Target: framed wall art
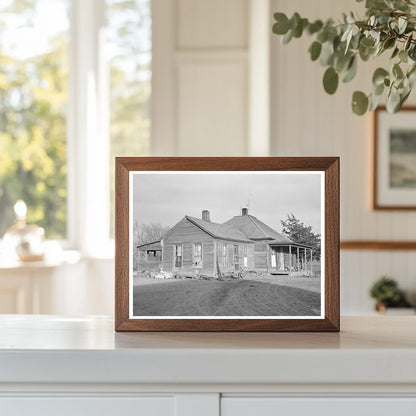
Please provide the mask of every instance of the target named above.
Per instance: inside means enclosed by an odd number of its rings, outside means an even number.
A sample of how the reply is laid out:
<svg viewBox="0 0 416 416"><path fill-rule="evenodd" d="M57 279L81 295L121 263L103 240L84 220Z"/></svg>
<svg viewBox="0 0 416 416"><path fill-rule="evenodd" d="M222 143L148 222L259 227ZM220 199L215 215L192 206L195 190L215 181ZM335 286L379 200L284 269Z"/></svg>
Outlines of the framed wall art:
<svg viewBox="0 0 416 416"><path fill-rule="evenodd" d="M416 107L405 107L399 113L393 114L388 113L384 107L380 107L374 113L374 137L373 144L374 148L373 201L373 208L377 210L416 210Z"/></svg>
<svg viewBox="0 0 416 416"><path fill-rule="evenodd" d="M116 158L116 208L115 331L339 331L339 159L334 157L312 158Z"/></svg>

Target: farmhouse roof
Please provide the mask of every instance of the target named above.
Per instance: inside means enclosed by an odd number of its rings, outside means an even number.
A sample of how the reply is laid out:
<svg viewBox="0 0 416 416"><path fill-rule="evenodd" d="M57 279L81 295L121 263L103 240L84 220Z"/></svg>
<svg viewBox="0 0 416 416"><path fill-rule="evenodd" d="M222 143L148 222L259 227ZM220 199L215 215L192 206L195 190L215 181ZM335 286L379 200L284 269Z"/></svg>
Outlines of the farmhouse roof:
<svg viewBox="0 0 416 416"><path fill-rule="evenodd" d="M187 216L185 218L198 227L212 236L216 238L227 240L237 241L242 242L253 243L244 233L236 228L223 224L215 223L198 218Z"/></svg>
<svg viewBox="0 0 416 416"><path fill-rule="evenodd" d="M159 251L163 250L159 239L158 241L156 241L140 245L137 246L138 249L139 247L139 251Z"/></svg>
<svg viewBox="0 0 416 416"><path fill-rule="evenodd" d="M297 244L287 237L281 234L270 227L255 217L249 214L245 215L235 216L223 224L235 228L239 230L248 238L254 240L272 240L268 243L279 244Z"/></svg>

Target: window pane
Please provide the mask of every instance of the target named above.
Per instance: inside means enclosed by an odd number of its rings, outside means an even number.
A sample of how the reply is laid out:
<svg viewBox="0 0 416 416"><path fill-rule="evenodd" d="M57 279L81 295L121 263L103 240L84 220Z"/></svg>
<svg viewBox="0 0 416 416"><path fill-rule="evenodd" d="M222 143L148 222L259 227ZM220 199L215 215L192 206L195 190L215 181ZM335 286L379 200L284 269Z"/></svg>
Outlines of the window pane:
<svg viewBox="0 0 416 416"><path fill-rule="evenodd" d="M68 95L69 0L2 0L0 6L0 238L14 220L13 206L17 199L23 199L28 205L27 221L44 227L48 238L66 238L67 210L66 172L67 167L66 144L66 110Z"/></svg>
<svg viewBox="0 0 416 416"><path fill-rule="evenodd" d="M109 66L110 86L110 224L110 235L114 236L114 156L145 156L149 154L150 131L151 64L151 0L106 0L107 34L107 53Z"/></svg>

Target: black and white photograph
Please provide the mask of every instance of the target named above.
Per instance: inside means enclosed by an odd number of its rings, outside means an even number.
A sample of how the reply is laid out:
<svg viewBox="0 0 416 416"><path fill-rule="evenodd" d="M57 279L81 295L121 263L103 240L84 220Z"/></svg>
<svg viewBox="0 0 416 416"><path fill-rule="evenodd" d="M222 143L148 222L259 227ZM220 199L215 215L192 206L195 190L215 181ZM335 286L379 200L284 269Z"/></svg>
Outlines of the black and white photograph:
<svg viewBox="0 0 416 416"><path fill-rule="evenodd" d="M324 173L312 171L272 172L145 172L130 172L130 318L213 318L249 317L276 318L323 318L324 312Z"/></svg>

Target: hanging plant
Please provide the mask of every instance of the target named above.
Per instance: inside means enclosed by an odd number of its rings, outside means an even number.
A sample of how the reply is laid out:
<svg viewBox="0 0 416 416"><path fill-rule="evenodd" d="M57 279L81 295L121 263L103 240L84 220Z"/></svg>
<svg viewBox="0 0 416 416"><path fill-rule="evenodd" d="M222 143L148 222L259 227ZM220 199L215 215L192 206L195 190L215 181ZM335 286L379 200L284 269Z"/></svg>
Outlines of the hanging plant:
<svg viewBox="0 0 416 416"><path fill-rule="evenodd" d="M386 68L380 67L375 70L372 79L372 89L370 94L359 91L355 91L352 96L352 109L355 114L362 115L368 111L372 111L377 107L384 96L386 96L386 108L391 113L398 112L414 87L416 71L416 2L409 0L366 0L366 11L364 19L358 19L352 12L348 15L344 13L339 23L330 18L325 22L318 20L312 22L296 13L289 19L284 13L274 13L273 33L283 36L283 44L287 44L294 38L299 38L305 34L313 36L314 40L309 47L309 53L312 61L319 61L322 66L326 67L323 78L323 88L329 94L334 94L338 87L339 82L349 82L354 79L357 72L357 65L359 60L366 62L375 57L386 53L390 54L390 65ZM365 0L355 0L360 3Z"/></svg>

